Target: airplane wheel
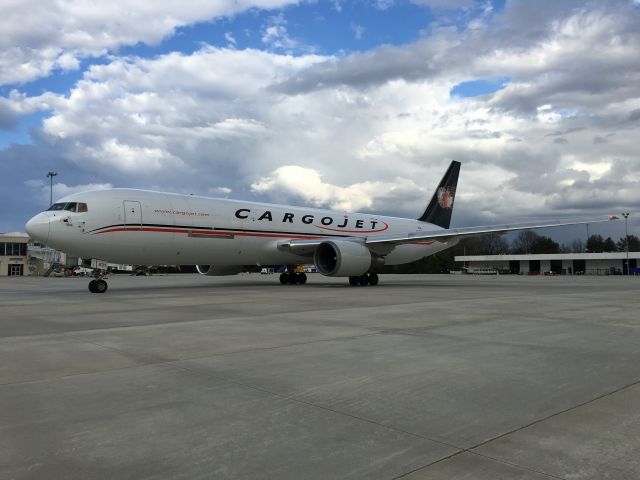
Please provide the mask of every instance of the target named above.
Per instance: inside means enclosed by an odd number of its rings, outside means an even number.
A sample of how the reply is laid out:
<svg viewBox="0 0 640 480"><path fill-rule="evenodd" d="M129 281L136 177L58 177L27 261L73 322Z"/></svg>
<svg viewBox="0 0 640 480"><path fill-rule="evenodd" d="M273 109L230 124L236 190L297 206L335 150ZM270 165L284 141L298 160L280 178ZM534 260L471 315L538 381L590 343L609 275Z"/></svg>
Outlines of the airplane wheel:
<svg viewBox="0 0 640 480"><path fill-rule="evenodd" d="M379 281L379 278L377 274L375 273L370 273L368 276L368 281L369 285L374 286L378 285Z"/></svg>
<svg viewBox="0 0 640 480"><path fill-rule="evenodd" d="M97 293L95 289L96 280L91 280L89 283L88 288L91 293Z"/></svg>
<svg viewBox="0 0 640 480"><path fill-rule="evenodd" d="M358 282L360 286L367 286L369 283L369 278L366 274L359 277L358 278Z"/></svg>
<svg viewBox="0 0 640 480"><path fill-rule="evenodd" d="M299 275L298 273L296 280L298 281L296 282L302 285L307 283L307 277L305 273L301 273Z"/></svg>
<svg viewBox="0 0 640 480"><path fill-rule="evenodd" d="M352 276L350 277L349 278L349 283L351 286L355 286L359 285L359 277Z"/></svg>
<svg viewBox="0 0 640 480"><path fill-rule="evenodd" d="M289 273L285 272L280 275L280 283L284 285L289 283L290 279L290 277Z"/></svg>
<svg viewBox="0 0 640 480"><path fill-rule="evenodd" d="M94 286L94 293L104 293L108 290L108 285L106 281L100 279L95 281L96 282Z"/></svg>

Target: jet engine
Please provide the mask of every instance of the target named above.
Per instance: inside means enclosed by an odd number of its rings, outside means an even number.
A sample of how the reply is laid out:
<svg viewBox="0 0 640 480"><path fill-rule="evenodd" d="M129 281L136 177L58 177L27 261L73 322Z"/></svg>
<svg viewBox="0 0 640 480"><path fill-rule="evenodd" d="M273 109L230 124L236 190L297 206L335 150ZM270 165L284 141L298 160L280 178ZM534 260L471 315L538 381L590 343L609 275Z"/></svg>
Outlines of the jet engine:
<svg viewBox="0 0 640 480"><path fill-rule="evenodd" d="M327 276L345 277L358 276L365 274L384 260L373 257L371 251L365 246L359 243L351 241L324 241L317 247L314 256L314 262L319 272Z"/></svg>
<svg viewBox="0 0 640 480"><path fill-rule="evenodd" d="M197 272L203 275L210 276L222 276L235 275L243 271L243 266L225 266L203 265L196 265Z"/></svg>

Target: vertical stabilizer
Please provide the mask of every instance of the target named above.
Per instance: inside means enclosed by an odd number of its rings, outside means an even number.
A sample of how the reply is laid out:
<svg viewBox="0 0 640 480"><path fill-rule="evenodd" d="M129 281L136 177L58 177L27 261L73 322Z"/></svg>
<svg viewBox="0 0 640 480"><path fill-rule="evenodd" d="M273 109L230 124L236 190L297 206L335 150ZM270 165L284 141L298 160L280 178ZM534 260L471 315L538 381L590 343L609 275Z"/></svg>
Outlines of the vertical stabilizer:
<svg viewBox="0 0 640 480"><path fill-rule="evenodd" d="M452 161L444 176L438 186L432 198L425 211L418 220L434 224L447 229L449 228L453 209L458 179L461 163L456 161Z"/></svg>

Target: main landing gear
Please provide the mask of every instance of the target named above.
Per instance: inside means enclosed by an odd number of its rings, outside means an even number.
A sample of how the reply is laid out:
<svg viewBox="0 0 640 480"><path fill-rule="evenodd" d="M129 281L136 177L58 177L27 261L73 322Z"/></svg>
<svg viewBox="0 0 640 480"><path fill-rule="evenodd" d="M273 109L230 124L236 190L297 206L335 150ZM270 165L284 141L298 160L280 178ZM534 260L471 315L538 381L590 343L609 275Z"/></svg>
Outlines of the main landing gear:
<svg viewBox="0 0 640 480"><path fill-rule="evenodd" d="M280 283L284 285L287 284L291 285L298 284L302 285L306 283L307 277L305 273L295 273L285 272L280 275Z"/></svg>
<svg viewBox="0 0 640 480"><path fill-rule="evenodd" d="M107 291L108 287L106 280L108 277L108 273L99 273L96 279L91 280L88 286L89 291L92 293L104 293Z"/></svg>
<svg viewBox="0 0 640 480"><path fill-rule="evenodd" d="M378 285L379 281L378 275L375 273L369 273L359 276L353 276L349 277L349 284L352 286L365 286L369 285L374 286Z"/></svg>

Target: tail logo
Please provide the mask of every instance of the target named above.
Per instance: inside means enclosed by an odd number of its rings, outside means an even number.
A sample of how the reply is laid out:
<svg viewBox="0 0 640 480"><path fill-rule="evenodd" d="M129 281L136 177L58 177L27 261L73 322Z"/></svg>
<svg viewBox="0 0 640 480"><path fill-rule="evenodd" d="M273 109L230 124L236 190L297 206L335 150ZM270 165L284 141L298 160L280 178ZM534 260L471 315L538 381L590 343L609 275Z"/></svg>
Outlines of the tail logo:
<svg viewBox="0 0 640 480"><path fill-rule="evenodd" d="M455 188L450 187L446 186L442 186L437 191L437 197L438 203L440 207L446 209L450 209L453 207L455 191Z"/></svg>

